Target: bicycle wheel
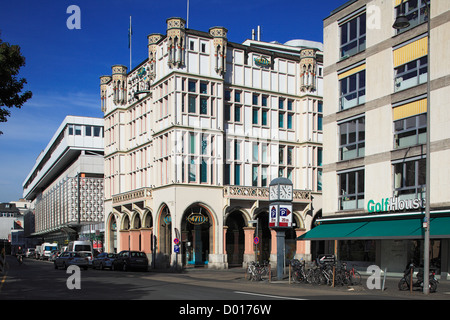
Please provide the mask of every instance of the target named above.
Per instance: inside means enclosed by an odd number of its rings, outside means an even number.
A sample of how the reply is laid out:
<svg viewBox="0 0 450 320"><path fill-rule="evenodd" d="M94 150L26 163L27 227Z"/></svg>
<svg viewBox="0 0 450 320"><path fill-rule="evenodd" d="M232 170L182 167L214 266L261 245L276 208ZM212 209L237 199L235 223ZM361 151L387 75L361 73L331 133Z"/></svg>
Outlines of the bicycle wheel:
<svg viewBox="0 0 450 320"><path fill-rule="evenodd" d="M408 290L409 288L409 286L405 278L403 278L399 281L398 286L399 290L404 291Z"/></svg>
<svg viewBox="0 0 450 320"><path fill-rule="evenodd" d="M298 283L302 282L301 281L301 277L300 272L299 270L295 270L292 274L291 279L292 277L293 282Z"/></svg>
<svg viewBox="0 0 450 320"><path fill-rule="evenodd" d="M361 283L361 276L358 271L357 272L356 270L351 273L351 284L354 285L360 285Z"/></svg>
<svg viewBox="0 0 450 320"><path fill-rule="evenodd" d="M306 274L306 282L312 284L314 279L313 280L314 273L312 269L309 269Z"/></svg>

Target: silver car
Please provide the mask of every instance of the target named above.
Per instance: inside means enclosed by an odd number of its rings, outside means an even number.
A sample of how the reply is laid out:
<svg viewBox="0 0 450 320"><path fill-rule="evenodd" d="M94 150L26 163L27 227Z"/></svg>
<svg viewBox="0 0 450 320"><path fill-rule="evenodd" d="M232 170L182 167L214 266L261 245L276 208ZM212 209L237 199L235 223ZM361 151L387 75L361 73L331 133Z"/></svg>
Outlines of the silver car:
<svg viewBox="0 0 450 320"><path fill-rule="evenodd" d="M89 263L88 257L85 253L79 252L68 252L66 251L61 254L55 259L54 264L55 269L57 269L61 267L65 269L67 269L68 266L72 265L76 265L86 270L88 269Z"/></svg>
<svg viewBox="0 0 450 320"><path fill-rule="evenodd" d="M112 268L112 264L116 257L116 254L112 253L108 253L104 252L105 253L101 253L95 257L93 261L92 266L95 270L97 268L101 269L108 268Z"/></svg>

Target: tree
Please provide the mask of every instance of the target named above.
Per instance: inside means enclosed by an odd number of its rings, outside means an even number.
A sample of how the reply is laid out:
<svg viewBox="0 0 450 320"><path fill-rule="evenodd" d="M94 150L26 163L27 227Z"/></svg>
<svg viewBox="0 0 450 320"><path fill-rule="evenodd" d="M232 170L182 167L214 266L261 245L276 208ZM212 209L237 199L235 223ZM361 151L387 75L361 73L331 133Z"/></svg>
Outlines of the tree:
<svg viewBox="0 0 450 320"><path fill-rule="evenodd" d="M17 76L21 67L25 65L25 59L22 55L19 46L15 45L11 45L5 41L4 43L0 37L0 122L6 122L11 113L8 108L16 107L17 108L21 108L26 101L32 97L32 92L28 91L22 92L24 86L27 82L25 78L18 79ZM0 135L3 134L0 130Z"/></svg>

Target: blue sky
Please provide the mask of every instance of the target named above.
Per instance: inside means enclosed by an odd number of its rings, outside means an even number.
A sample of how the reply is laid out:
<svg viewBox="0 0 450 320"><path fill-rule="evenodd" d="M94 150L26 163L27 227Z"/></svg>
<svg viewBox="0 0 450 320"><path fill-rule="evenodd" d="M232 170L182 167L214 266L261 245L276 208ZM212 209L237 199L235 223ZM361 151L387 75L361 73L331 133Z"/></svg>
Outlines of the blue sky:
<svg viewBox="0 0 450 320"><path fill-rule="evenodd" d="M44 149L66 115L103 117L100 107L99 90L99 76L111 74L111 66L115 64L129 65L128 32L129 20L132 15L132 67L146 59L148 33L166 33L166 19L170 17L187 18L187 0L158 1L154 0L17 0L0 2L0 36L3 41L19 45L26 60L26 66L21 69L20 77L25 77L28 83L24 89L33 91L33 97L20 109L14 109L7 123L0 123L0 131L5 132L0 137L0 202L15 201L22 197L22 183L32 168L39 153ZM220 0L189 0L189 28L204 31L214 26L222 26L228 28L228 41L240 43L251 37L251 31L261 25L261 41L277 41L281 43L294 39L302 39L323 42L323 20L335 9L349 0L333 0L311 1L302 0L254 1ZM66 23L71 16L66 10L71 4L80 7L81 29L68 29Z"/></svg>

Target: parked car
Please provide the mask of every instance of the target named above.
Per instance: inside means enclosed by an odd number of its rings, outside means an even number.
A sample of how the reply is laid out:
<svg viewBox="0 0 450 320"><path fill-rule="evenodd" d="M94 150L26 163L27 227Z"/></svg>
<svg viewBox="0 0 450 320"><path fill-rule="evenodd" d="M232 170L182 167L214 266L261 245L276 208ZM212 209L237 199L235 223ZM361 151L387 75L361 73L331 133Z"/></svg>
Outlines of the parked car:
<svg viewBox="0 0 450 320"><path fill-rule="evenodd" d="M93 261L93 253L90 251L79 251L79 253L81 253L85 255L88 259L88 263L91 268Z"/></svg>
<svg viewBox="0 0 450 320"><path fill-rule="evenodd" d="M86 270L87 270L88 266L89 266L89 262L88 258L86 254L82 252L72 252L66 251L61 254L55 259L54 264L55 269L57 269L61 267L65 269L67 269L68 266L72 265L76 265Z"/></svg>
<svg viewBox="0 0 450 320"><path fill-rule="evenodd" d="M112 253L108 253L104 252L105 253L101 253L95 257L92 263L92 266L94 269L99 268L99 269L110 268L112 269L112 265L117 255L117 254Z"/></svg>
<svg viewBox="0 0 450 320"><path fill-rule="evenodd" d="M117 256L114 261L112 265L112 270L121 270L125 271L131 269L141 269L144 271L148 271L148 258L144 252L136 251L131 251L127 250L125 251L121 251Z"/></svg>
<svg viewBox="0 0 450 320"><path fill-rule="evenodd" d="M29 258L33 258L35 255L35 249L33 248L28 248L25 254L25 257Z"/></svg>

